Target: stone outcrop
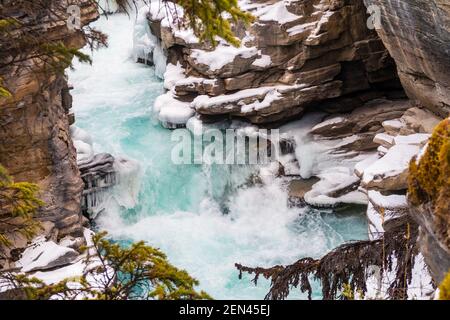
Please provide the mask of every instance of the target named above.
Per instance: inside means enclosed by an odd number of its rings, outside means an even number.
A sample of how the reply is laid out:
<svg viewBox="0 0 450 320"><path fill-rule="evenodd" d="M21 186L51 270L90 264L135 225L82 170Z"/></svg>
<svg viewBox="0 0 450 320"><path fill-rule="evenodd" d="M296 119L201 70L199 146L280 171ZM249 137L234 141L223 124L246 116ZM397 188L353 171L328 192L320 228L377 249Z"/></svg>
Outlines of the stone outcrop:
<svg viewBox="0 0 450 320"><path fill-rule="evenodd" d="M290 148L281 153L280 163L285 167L283 171L295 176L289 184L288 190L291 203L295 205L308 205L323 207L334 207L349 203L368 205L367 214L369 225L369 234L371 239L377 239L386 231L396 226L408 212L407 193L410 160L428 143L433 126L441 119L423 107L419 107L410 100L398 100L374 99L348 113L340 113L319 117L319 121L312 119L281 127L283 143L290 141ZM288 132L284 132L283 127L289 127Z"/></svg>
<svg viewBox="0 0 450 320"><path fill-rule="evenodd" d="M450 182L449 178L450 174L450 147L449 143L450 135L450 118L447 118L438 125L434 131L430 139L426 148L410 165L409 190L408 197L411 215L420 226L420 247L425 259L436 282L441 283L450 269L450 204L449 200L450 194Z"/></svg>
<svg viewBox="0 0 450 320"><path fill-rule="evenodd" d="M334 108L342 112L342 104L349 110L399 87L394 63L374 30L369 30L366 25L366 8L361 0L336 1L332 0L309 0L305 1L260 1L242 4L243 8L256 16L256 22L247 28L236 27L236 32L241 40L241 46L237 49L221 42L215 49L199 41L187 31L172 27L157 9L148 12L150 28L167 55L169 64L164 77L166 89L170 90L156 107L161 121L168 126L183 124L195 112L204 119L211 117L238 117L247 119L253 123L262 124L283 121L299 116L308 108L326 107L330 110ZM176 109L181 117L175 117Z"/></svg>
<svg viewBox="0 0 450 320"><path fill-rule="evenodd" d="M450 109L450 60L450 3L446 0L363 0L367 6L378 6L381 14L381 27L377 31L396 63L400 79L405 90L410 98L416 100L442 117L448 116Z"/></svg>
<svg viewBox="0 0 450 320"><path fill-rule="evenodd" d="M42 62L37 59L28 59L18 66L1 68L0 73L5 85L13 94L13 98L0 98L0 163L5 166L16 181L25 181L34 182L39 185L42 199L46 204L36 215L38 220L54 224L58 239L68 235L81 236L83 220L80 209L80 202L83 185L76 162L76 153L69 132L71 98L66 78L63 74L49 74L44 72ZM70 32L64 23L51 23L46 19L40 19L34 27L41 32L47 32L49 41L61 41L73 48L81 48L86 44L81 30ZM81 8L81 21L83 25L97 19L99 13L90 1L81 0L77 2ZM25 19L34 19L34 17L23 16L19 8L11 1L2 2L3 13ZM0 61L4 62L11 58L2 50Z"/></svg>
<svg viewBox="0 0 450 320"><path fill-rule="evenodd" d="M376 142L380 135L386 135L383 123L387 121L392 121L401 117L413 107L409 100L398 100L374 99L355 109L351 112L327 115L320 113L315 116L307 115L305 120L301 120L281 127L281 135L282 141L291 141L290 152L281 152L281 161L285 172L296 173L303 179L291 182L289 191L292 199L296 198L300 204L304 201L310 205L317 206L338 206L349 203L364 204L368 203L366 192L357 189L364 184L364 171L381 157L377 153L378 144ZM312 177L320 178L320 181L309 180ZM298 185L302 187L300 192L296 191ZM315 181L312 185L306 182Z"/></svg>
<svg viewBox="0 0 450 320"><path fill-rule="evenodd" d="M441 117L447 117L450 112L450 49L450 3L446 0L404 0L400 1L386 0L364 0L366 5L376 5L381 11L381 26L377 31L396 63L401 82L408 96ZM420 226L420 243L421 251L436 283L440 283L450 268L450 250L448 245L439 233L439 224L436 218L436 209L429 201L421 204L409 204L410 213ZM427 110L411 109L400 119L385 123L386 130L390 135L403 134L410 134L414 132L431 133L439 119L430 117ZM432 175L428 169L426 175Z"/></svg>
<svg viewBox="0 0 450 320"><path fill-rule="evenodd" d="M435 210L431 203L425 203L419 206L411 205L408 207L410 213L420 227L419 235L420 237L420 249L430 270L432 276L436 283L441 283L450 269L450 248L443 240L438 237L439 232L437 226L435 216Z"/></svg>

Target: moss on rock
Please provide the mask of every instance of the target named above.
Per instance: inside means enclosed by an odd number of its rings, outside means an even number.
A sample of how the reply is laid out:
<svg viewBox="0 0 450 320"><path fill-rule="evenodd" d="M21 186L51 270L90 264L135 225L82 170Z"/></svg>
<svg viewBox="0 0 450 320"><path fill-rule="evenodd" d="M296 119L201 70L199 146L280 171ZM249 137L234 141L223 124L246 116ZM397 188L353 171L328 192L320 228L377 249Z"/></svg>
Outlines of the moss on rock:
<svg viewBox="0 0 450 320"><path fill-rule="evenodd" d="M418 162L415 158L411 162L409 172L409 188L408 192L410 201L413 205L418 206L427 203L431 203L435 216L435 226L438 237L450 248L450 151L450 118L446 118L436 127L423 155Z"/></svg>
<svg viewBox="0 0 450 320"><path fill-rule="evenodd" d="M450 300L450 272L448 272L446 277L443 281L439 287L439 300Z"/></svg>

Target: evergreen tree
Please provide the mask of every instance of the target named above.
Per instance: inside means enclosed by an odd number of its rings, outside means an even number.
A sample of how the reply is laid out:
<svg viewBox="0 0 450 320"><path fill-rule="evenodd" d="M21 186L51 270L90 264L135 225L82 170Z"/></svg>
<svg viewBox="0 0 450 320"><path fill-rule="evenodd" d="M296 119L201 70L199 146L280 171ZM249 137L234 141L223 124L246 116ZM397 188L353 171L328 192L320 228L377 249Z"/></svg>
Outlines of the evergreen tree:
<svg viewBox="0 0 450 320"><path fill-rule="evenodd" d="M142 242L133 243L129 247L125 247L106 239L106 233L94 234L92 247L84 249L86 253L85 263L86 267L84 273L79 277L65 279L49 286L39 279L22 274L16 274L8 272L0 273L0 289L8 288L13 296L24 299L43 300L56 298L65 300L80 299L109 300L148 299L170 300L177 299L187 299L191 300L210 299L209 295L202 291L198 292L194 289L198 284L197 280L191 277L186 271L178 269L169 263L165 255L159 250L146 245Z"/></svg>
<svg viewBox="0 0 450 320"><path fill-rule="evenodd" d="M26 182L14 182L4 167L0 165L0 246L10 246L10 241L5 233L19 232L29 238L33 236L37 230L38 226L38 223L32 219L34 214L44 203L38 197L38 186L34 184Z"/></svg>

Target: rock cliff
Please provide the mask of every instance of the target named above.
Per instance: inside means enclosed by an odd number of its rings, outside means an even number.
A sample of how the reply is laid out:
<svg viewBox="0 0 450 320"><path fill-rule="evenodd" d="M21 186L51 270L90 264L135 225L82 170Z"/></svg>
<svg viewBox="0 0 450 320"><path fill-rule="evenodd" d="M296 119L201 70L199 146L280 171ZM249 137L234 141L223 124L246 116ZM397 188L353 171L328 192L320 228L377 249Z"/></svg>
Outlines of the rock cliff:
<svg viewBox="0 0 450 320"><path fill-rule="evenodd" d="M367 6L377 6L380 10L381 25L377 32L396 63L400 79L407 94L411 99L442 117L448 117L450 112L450 3L446 0L363 0ZM440 283L444 278L450 267L450 248L448 237L448 225L448 197L442 201L447 203L447 207L439 206L431 201L434 196L418 201L417 197L404 206L409 207L411 214L420 226L421 250L436 282ZM429 179L435 179L443 193L450 189L447 170L442 169L442 176L436 175L432 178L432 173L438 171L438 162L445 162L445 157L438 161L438 151L428 151L428 157L435 161L433 166L429 164L420 164L424 173ZM448 120L441 124L441 135L448 138ZM420 121L416 121L417 125L427 126L427 122L419 115ZM429 127L426 131L430 133L437 120L432 120ZM417 179L417 172L413 172L409 179ZM405 175L401 182L406 185ZM437 140L435 135L430 143ZM415 189L410 186L410 193ZM439 194L437 188L434 193Z"/></svg>
<svg viewBox="0 0 450 320"><path fill-rule="evenodd" d="M383 42L396 62L398 73L404 88L409 97L421 103L443 117L449 116L450 108L450 75L448 71L450 67L450 3L446 0L363 0L367 6L374 5L380 9L381 27L377 30Z"/></svg>
<svg viewBox="0 0 450 320"><path fill-rule="evenodd" d="M328 110L348 111L371 99L385 95L399 87L394 63L375 31L367 28L366 23L367 18L366 9L361 0L336 1L332 0L309 0L305 1L260 1L242 2L241 6L256 17L256 22L247 28L237 26L235 31L241 40L241 45L238 49L222 42L215 48L201 42L188 30L181 29L154 5L147 15L156 46L161 46L167 56L168 64L164 77L166 87L169 91L156 102L156 110L161 121L168 126L181 126L195 113L203 119L230 117L244 118L253 123L262 124L284 121L301 115L307 108L316 109L320 106Z"/></svg>
<svg viewBox="0 0 450 320"><path fill-rule="evenodd" d="M50 232L59 239L67 235L82 236L83 219L80 209L80 201L83 185L76 162L76 152L69 133L71 98L66 78L62 73L47 73L41 59L22 57L24 61L0 68L0 75L5 85L12 92L12 98L0 98L0 163L5 166L16 181L28 181L37 183L40 187L41 197L47 205L37 213L37 219L45 222L47 236ZM2 15L14 17L32 26L32 32L46 33L49 41L56 42L61 41L72 48L81 48L86 44L82 31L69 31L64 21L54 22L42 17L43 13L38 10L31 14L13 1L2 1ZM84 25L98 18L97 10L90 1L81 0L74 2L81 7L81 23ZM0 60L3 65L18 53L1 48ZM18 247L25 244L16 243ZM59 14L67 15L65 11Z"/></svg>

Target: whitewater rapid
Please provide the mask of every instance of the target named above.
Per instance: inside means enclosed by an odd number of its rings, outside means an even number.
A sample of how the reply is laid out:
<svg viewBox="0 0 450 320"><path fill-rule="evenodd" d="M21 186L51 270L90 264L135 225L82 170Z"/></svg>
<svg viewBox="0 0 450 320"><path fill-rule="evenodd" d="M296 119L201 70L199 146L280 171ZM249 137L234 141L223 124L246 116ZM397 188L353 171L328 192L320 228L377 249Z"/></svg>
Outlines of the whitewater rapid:
<svg viewBox="0 0 450 320"><path fill-rule="evenodd" d="M75 88L72 92L77 126L85 130L92 136L95 152L108 152L116 156L122 156L139 161L140 171L133 181L129 181L114 190L116 201L110 201L96 220L97 228L108 231L113 239L124 241L144 240L165 252L173 264L186 270L200 281L200 287L215 298L234 299L263 299L267 291L269 282L261 281L256 288L245 275L241 281L233 264L238 263L251 266L268 266L291 263L304 256L318 257L347 240L365 238L367 233L365 218L360 212L335 214L330 210L289 208L285 187L280 179L273 179L264 186L239 187L256 168L234 166L176 165L170 161L171 150L175 142L171 142L171 131L163 128L153 116L151 110L156 97L164 92L162 81L155 76L154 68L134 63L132 48L133 17L117 14L106 19L102 17L93 25L109 35L109 47L93 53L93 66L75 64L75 71L69 71L69 81ZM138 185L137 203L125 204L120 202L121 195L132 192ZM295 289L290 298L306 298Z"/></svg>

